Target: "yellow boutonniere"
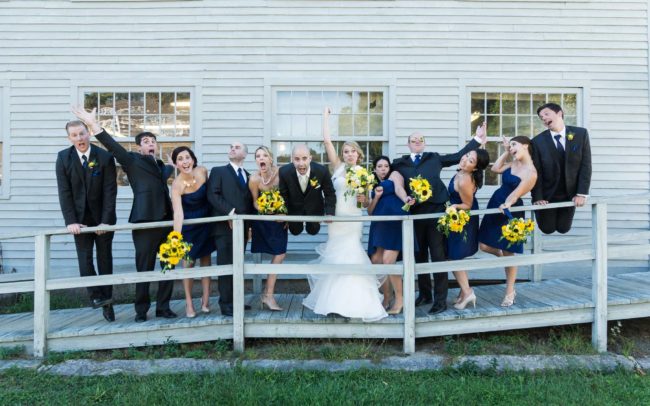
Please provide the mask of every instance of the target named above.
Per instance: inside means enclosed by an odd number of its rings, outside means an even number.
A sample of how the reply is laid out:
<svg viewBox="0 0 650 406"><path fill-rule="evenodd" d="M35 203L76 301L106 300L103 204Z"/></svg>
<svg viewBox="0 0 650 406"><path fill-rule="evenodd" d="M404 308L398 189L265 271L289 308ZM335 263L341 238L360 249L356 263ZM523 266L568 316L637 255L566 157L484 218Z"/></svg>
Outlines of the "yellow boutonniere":
<svg viewBox="0 0 650 406"><path fill-rule="evenodd" d="M315 178L313 178L309 180L311 187L316 188L319 184L317 179Z"/></svg>
<svg viewBox="0 0 650 406"><path fill-rule="evenodd" d="M92 169L96 166L97 166L97 161L95 160L93 160L89 162L88 165L89 168Z"/></svg>
<svg viewBox="0 0 650 406"><path fill-rule="evenodd" d="M574 137L574 134L572 133L568 133L567 135L567 139L568 141L572 141Z"/></svg>

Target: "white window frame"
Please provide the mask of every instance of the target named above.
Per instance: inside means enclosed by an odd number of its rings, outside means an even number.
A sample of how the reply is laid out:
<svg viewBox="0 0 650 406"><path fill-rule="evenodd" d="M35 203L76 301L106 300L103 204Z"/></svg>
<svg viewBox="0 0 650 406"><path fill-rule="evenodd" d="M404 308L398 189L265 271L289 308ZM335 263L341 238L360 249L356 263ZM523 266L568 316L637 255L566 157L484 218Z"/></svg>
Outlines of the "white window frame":
<svg viewBox="0 0 650 406"><path fill-rule="evenodd" d="M10 140L10 123L9 100L9 94L10 84L9 80L0 80L0 142L2 142L2 155L0 159L2 159L2 184L0 184L0 199L4 200L10 198L10 165L10 151L11 147Z"/></svg>
<svg viewBox="0 0 650 406"><path fill-rule="evenodd" d="M202 139L197 123L200 123L201 87L197 82L182 80L130 81L114 81L76 81L71 84L72 89L71 92L74 98L72 105L79 105L83 106L85 92L163 92L186 92L190 93L191 106L189 114L190 116L190 137L165 137L158 140L160 142L186 142L194 144L192 148L196 155L199 162L203 162ZM118 200L132 199L133 193L130 187L118 187ZM123 143L132 143L134 138L128 138L124 139L116 138L116 141Z"/></svg>
<svg viewBox="0 0 650 406"><path fill-rule="evenodd" d="M576 117L577 125L583 127L589 127L589 113L590 81L540 80L489 81L485 80L462 80L459 85L459 124L458 145L459 149L465 145L468 135L476 130L471 128L471 94L475 92L504 93L577 93L576 108ZM500 185L486 185L476 194L480 198L489 197ZM491 157L490 161L494 163L495 157Z"/></svg>
<svg viewBox="0 0 650 406"><path fill-rule="evenodd" d="M264 98L265 111L264 124L264 135L263 144L272 147L272 142L283 141L273 137L274 123L274 116L278 91L347 91L384 92L383 107L383 119L384 135L380 137L355 137L354 140L360 142L382 142L385 146L385 154L389 156L394 155L395 141L394 135L395 123L394 117L395 105L395 91L396 83L394 79L383 79L369 80L364 78L354 79L350 78L344 79L304 78L297 79L278 78L265 78L264 87L265 91ZM322 135L318 137L309 137L301 138L295 141L315 142L322 141ZM333 137L333 141L345 141L351 138L343 138ZM293 141L287 138L287 142Z"/></svg>

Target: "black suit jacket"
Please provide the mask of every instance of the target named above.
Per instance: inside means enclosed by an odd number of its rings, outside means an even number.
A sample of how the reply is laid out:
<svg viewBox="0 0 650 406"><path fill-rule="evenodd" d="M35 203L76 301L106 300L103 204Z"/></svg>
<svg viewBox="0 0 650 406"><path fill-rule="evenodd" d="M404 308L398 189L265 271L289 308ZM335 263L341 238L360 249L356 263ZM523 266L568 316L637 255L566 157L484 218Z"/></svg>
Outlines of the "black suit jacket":
<svg viewBox="0 0 650 406"><path fill-rule="evenodd" d="M92 146L88 157L89 167L84 170L74 145L58 153L56 164L56 172L59 200L64 219L66 225L77 223L82 225L90 215L94 224L85 224L89 226L95 226L99 224L106 224L113 225L116 221L116 197L117 191L115 162L112 155L99 147Z"/></svg>
<svg viewBox="0 0 650 406"><path fill-rule="evenodd" d="M242 185L237 174L231 164L212 168L207 183L207 197L211 207L211 216L227 216L234 209L236 214L254 214L255 212L251 193L248 186L248 180L250 180L250 175L246 170L247 184ZM213 235L215 236L232 234L232 231L227 222L216 222L213 231Z"/></svg>
<svg viewBox="0 0 650 406"><path fill-rule="evenodd" d="M472 139L465 147L456 153L443 155L431 152L424 152L418 165L416 167L411 158L410 154L394 160L392 165L394 170L396 170L403 176L407 193L412 194L409 185L409 179L414 178L420 175L428 180L431 186L432 196L426 201L420 204L416 204L412 209L413 214L424 213L429 213L435 211L434 205L443 204L449 200L449 196L447 187L440 178L440 174L442 169L459 163L462 156L468 152L479 148L480 144L476 140Z"/></svg>
<svg viewBox="0 0 650 406"><path fill-rule="evenodd" d="M551 200L556 192L560 177L564 176L568 198L572 198L577 194L589 195L592 169L591 164L591 153L588 132L585 128L566 126L565 167L565 173L561 174L560 154L549 130L544 131L533 138L533 158L538 177L535 187L531 191L533 201L544 200ZM569 134L573 134L573 139L569 141Z"/></svg>
<svg viewBox="0 0 650 406"><path fill-rule="evenodd" d="M170 165L164 165L162 161L157 160L150 156L128 151L111 137L105 130L95 136L100 141L122 166L128 177L129 182L134 194L132 207L128 222L135 223L171 220L173 216L172 206L167 181L175 169Z"/></svg>
<svg viewBox="0 0 650 406"><path fill-rule="evenodd" d="M304 193L302 191L294 165L290 164L285 165L280 168L279 181L279 190L285 201L289 215L335 215L336 195L332 182L331 175L326 167L318 163L310 162L310 180ZM312 186L312 180L316 180L317 186Z"/></svg>

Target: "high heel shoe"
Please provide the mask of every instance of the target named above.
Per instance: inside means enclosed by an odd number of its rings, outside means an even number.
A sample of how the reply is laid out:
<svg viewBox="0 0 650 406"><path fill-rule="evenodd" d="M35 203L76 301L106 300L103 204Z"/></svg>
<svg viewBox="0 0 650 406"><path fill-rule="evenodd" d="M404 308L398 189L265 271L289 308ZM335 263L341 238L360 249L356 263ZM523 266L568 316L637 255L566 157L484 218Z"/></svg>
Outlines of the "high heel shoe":
<svg viewBox="0 0 650 406"><path fill-rule="evenodd" d="M403 309L403 305L398 306L400 307L391 307L388 311L387 309L387 314L392 315L397 315L402 313Z"/></svg>
<svg viewBox="0 0 650 406"><path fill-rule="evenodd" d="M188 312L186 308L186 317L189 318L195 318L197 316L196 312Z"/></svg>
<svg viewBox="0 0 650 406"><path fill-rule="evenodd" d="M512 306L515 302L516 292L514 291L510 294L506 294L501 304L502 307L508 307Z"/></svg>
<svg viewBox="0 0 650 406"><path fill-rule="evenodd" d="M204 305L202 302L201 307L201 313L206 314L210 313L210 311L209 304Z"/></svg>
<svg viewBox="0 0 650 406"><path fill-rule="evenodd" d="M459 292L459 293L455 300L454 299L454 304L457 304L461 302L461 300L462 292Z"/></svg>
<svg viewBox="0 0 650 406"><path fill-rule="evenodd" d="M473 290L472 290L471 294L466 297L455 304L454 303L454 308L460 310L464 310L469 303L471 302L474 308L476 307L476 297Z"/></svg>
<svg viewBox="0 0 650 406"><path fill-rule="evenodd" d="M266 305L269 310L274 311L282 311L283 309L277 303L274 298L272 294L262 294L260 297L260 304L262 311Z"/></svg>

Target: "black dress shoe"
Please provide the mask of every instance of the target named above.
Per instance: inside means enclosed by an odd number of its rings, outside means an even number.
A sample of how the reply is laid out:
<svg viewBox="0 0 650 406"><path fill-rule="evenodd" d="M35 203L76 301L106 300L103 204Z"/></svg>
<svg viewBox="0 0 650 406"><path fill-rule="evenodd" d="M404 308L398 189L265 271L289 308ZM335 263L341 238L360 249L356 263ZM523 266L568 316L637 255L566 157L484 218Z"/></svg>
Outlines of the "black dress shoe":
<svg viewBox="0 0 650 406"><path fill-rule="evenodd" d="M135 322L137 323L141 323L146 321L147 319L147 314L145 313L137 313L135 317Z"/></svg>
<svg viewBox="0 0 650 406"><path fill-rule="evenodd" d="M109 305L113 303L113 300L110 298L106 299L93 299L91 300L92 306L95 309L97 309L104 306Z"/></svg>
<svg viewBox="0 0 650 406"><path fill-rule="evenodd" d="M223 316L233 317L233 310L231 306L222 306L220 309Z"/></svg>
<svg viewBox="0 0 650 406"><path fill-rule="evenodd" d="M156 317L160 317L169 319L178 317L176 316L178 315L169 309L165 309L167 310L157 311L156 312Z"/></svg>
<svg viewBox="0 0 650 406"><path fill-rule="evenodd" d="M445 311L447 308L446 304L436 304L432 306L428 313L432 315L434 315Z"/></svg>
<svg viewBox="0 0 650 406"><path fill-rule="evenodd" d="M244 310L251 310L251 306L249 305L244 305Z"/></svg>
<svg viewBox="0 0 650 406"><path fill-rule="evenodd" d="M424 304L429 304L433 303L433 301L431 297L426 297L422 295L421 295L417 297L415 301L415 306L426 305Z"/></svg>
<svg viewBox="0 0 650 406"><path fill-rule="evenodd" d="M114 322L115 320L115 316L113 307L112 303L107 305L103 306L103 317L109 322Z"/></svg>

